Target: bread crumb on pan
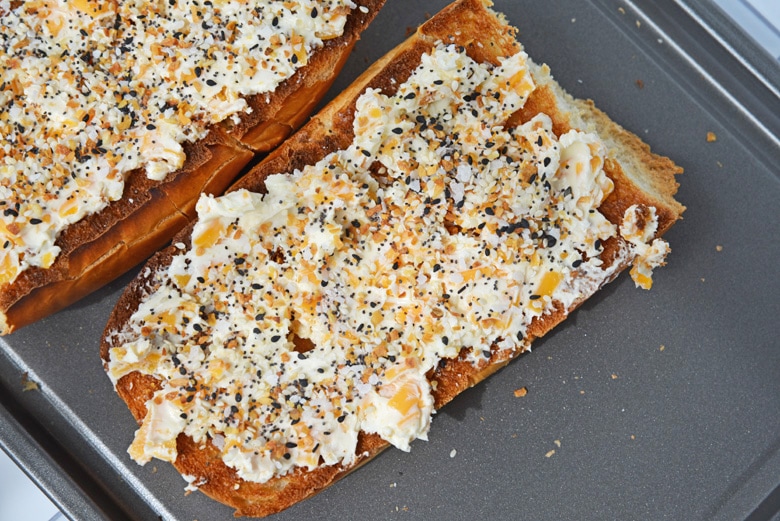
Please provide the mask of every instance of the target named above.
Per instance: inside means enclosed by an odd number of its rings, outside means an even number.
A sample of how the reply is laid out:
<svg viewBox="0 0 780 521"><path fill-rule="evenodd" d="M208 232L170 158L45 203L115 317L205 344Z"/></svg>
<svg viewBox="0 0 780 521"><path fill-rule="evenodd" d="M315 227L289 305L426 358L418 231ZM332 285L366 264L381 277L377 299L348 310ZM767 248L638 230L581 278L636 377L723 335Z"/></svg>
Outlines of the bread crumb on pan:
<svg viewBox="0 0 780 521"><path fill-rule="evenodd" d="M24 372L21 377L22 391L26 392L29 391L40 390L39 385L34 381L30 379L28 373Z"/></svg>

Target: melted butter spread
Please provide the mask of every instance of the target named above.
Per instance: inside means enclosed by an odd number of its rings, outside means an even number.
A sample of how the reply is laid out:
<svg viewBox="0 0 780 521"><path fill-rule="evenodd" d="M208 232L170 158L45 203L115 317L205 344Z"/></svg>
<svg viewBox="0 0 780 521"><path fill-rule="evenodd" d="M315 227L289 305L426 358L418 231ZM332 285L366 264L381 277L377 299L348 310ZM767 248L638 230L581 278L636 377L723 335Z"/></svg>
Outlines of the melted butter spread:
<svg viewBox="0 0 780 521"><path fill-rule="evenodd" d="M490 356L490 349L523 350L530 321L561 305L566 308L597 289L617 268L603 268L601 244L619 232L597 209L614 186L602 169L605 149L596 136L573 130L557 138L546 114L512 128L503 125L535 89L522 51L494 67L477 63L455 47L441 46L422 58L420 65L392 97L371 89L358 98L353 144L297 172L267 177L265 195L244 191L200 198L191 248L176 255L170 266L155 274L158 287L146 297L110 350L109 374L114 382L132 370L156 376L163 386L147 405L149 411L129 452L141 464L154 457L175 460L175 437L182 432L203 443L210 438L226 464L247 480L262 482L295 468L353 463L359 431L374 433L405 451L414 439L426 437L435 405L427 375L442 360L463 354L475 364ZM649 239L635 218L636 245Z"/></svg>
<svg viewBox="0 0 780 521"><path fill-rule="evenodd" d="M16 3L0 0L0 255L0 284L9 283L30 266L50 267L58 255L57 236L67 226L121 198L126 173L143 167L150 178L158 180L182 166L185 158L182 143L198 141L207 134L209 125L237 116L248 109L244 96L270 92L307 62L309 54L326 40L342 34L348 13L356 6L349 0L56 0L33 0Z"/></svg>

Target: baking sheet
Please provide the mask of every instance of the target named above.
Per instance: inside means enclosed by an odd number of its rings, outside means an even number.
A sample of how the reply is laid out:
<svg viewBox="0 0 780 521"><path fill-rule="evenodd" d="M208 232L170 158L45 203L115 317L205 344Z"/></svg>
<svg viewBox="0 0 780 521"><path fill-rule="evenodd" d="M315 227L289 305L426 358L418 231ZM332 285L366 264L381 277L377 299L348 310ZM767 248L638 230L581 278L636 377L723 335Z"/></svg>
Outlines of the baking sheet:
<svg viewBox="0 0 780 521"><path fill-rule="evenodd" d="M591 98L616 120L686 168L678 197L689 209L667 236L673 250L666 267L657 271L652 291L637 290L625 275L598 294L525 355L476 388L467 391L435 416L428 442L415 441L410 454L391 449L323 493L288 510L272 519L670 519L770 519L780 511L780 312L778 259L780 252L780 148L772 124L780 109L765 87L703 33L700 41L675 2L634 3L610 0L541 2L497 0L495 7L507 15L532 58L549 64L556 78L574 95ZM125 406L114 393L99 361L98 344L106 319L132 272L63 312L0 340L0 445L15 456L71 519L198 520L231 519L233 511L197 493L185 495L185 481L168 465L157 461L140 468L125 454L136 426ZM362 39L330 95L338 91L447 1L390 0ZM523 399L513 394L520 386L529 390ZM708 143L708 131L718 138Z"/></svg>

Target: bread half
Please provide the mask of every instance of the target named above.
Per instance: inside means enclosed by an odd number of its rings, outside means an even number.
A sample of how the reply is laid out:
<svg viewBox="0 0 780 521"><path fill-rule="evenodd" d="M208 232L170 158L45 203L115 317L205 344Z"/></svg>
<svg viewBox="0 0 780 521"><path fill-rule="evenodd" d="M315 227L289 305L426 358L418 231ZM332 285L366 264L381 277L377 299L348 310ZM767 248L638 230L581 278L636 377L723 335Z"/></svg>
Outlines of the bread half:
<svg viewBox="0 0 780 521"><path fill-rule="evenodd" d="M630 265L637 284L649 288L651 268L662 264L668 246L659 238L685 210L674 198L680 169L592 105L567 95L546 70L523 55L512 28L482 0L458 0L427 21L416 33L372 66L338 97L219 199L202 198L199 219L176 237L175 244L153 257L120 299L105 330L100 354L116 389L141 426L129 453L141 464L153 457L171 461L193 487L236 509L236 515L265 517L323 490L392 444L407 451L413 438L425 438L431 413L523 352L596 291ZM565 224L578 212L588 225ZM222 218L208 212L219 206Z"/></svg>
<svg viewBox="0 0 780 521"><path fill-rule="evenodd" d="M282 48L286 37L305 63L280 75L282 79L270 89L241 97L245 106L228 117L216 116L213 122L182 109L173 116L161 109L161 122L178 116L179 133L196 126L205 134L195 141L183 141L183 164L163 176L148 176L149 162L127 172L109 173L122 177L125 185L118 195L99 195L103 207L87 213L45 239L34 229L67 215L67 211L46 210L46 201L56 197L60 185L91 182L76 179L76 168L53 175L55 179L32 190L37 202L30 204L30 187L42 172L33 167L27 173L17 167L24 158L10 157L7 147L27 143L30 148L22 154L41 156L42 169L53 164L46 156L67 158L69 147L88 162L91 155L112 155L104 140L89 137L100 130L110 129L111 122L95 123L95 109L83 110L78 103L101 85L86 85L79 67L106 74L92 59L117 60L111 70L117 86L115 109L130 118L128 106L153 105L156 94L150 89L139 94L137 77L147 68L185 69L187 60L201 52L200 64L193 68L191 81L207 88L227 73L213 53L217 47L210 35L193 43L183 36L194 19L181 21L181 30L150 46L163 65L138 61L132 70L115 70L122 60L110 54L111 46L119 48L118 57L146 51L150 43L133 42L134 28L143 18L164 17L167 3L82 1L73 3L53 1L18 5L8 14L25 21L39 33L41 45L62 45L55 36L65 34L70 19L79 20L85 26L75 36L88 51L68 65L77 69L52 74L56 79L39 86L35 73L17 72L26 56L9 47L0 56L4 64L3 99L21 100L17 103L25 108L38 102L32 91L45 98L46 86L63 82L62 90L49 93L51 98L69 99L62 113L62 127L40 124L52 112L43 107L18 114L11 109L3 115L20 121L0 127L4 146L1 185L3 204L0 211L0 334L6 334L63 308L136 266L164 245L195 216L195 203L201 193L222 193L252 161L273 149L308 117L336 77L361 34L380 9L385 0L359 0L347 16L342 29L324 36L304 53L305 40L293 29L281 37L270 30L259 40L276 38ZM270 29L275 20L311 20L337 3L314 1L259 5ZM206 30L239 39L242 33L235 28L243 19L231 20L230 3L209 3L196 10ZM36 262L24 260L35 257L42 243L52 242L57 258ZM251 61L257 69L270 68L278 57L257 52ZM30 127L54 135L55 141L33 146ZM58 63L68 63L52 51L42 67L57 70ZM57 141L55 137L74 125L82 125L83 131ZM287 14L272 19L269 10L279 8ZM122 136L127 128L116 128L107 135ZM74 92L64 77L82 90ZM228 114L233 109L221 107L219 114ZM27 118L37 118L39 123L25 123ZM91 177L102 175L97 166ZM28 93L32 103L24 105ZM30 56L39 51L30 47ZM185 85L182 96L189 96Z"/></svg>

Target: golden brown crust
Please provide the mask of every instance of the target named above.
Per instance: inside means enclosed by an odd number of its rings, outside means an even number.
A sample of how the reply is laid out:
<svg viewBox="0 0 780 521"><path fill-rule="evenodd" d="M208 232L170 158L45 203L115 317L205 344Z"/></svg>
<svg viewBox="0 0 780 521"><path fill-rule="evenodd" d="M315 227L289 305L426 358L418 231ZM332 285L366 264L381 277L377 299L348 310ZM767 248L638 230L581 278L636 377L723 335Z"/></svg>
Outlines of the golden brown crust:
<svg viewBox="0 0 780 521"><path fill-rule="evenodd" d="M383 4L385 0L360 0L357 4L367 9L353 9L341 37L330 40L310 57L308 64L279 86L270 96L262 95L248 97L247 101L252 110L236 125L226 122L213 127L204 141L184 146L187 158L183 167L159 182L149 180L142 170L129 172L122 198L110 204L101 212L88 216L65 230L57 239L61 253L49 269L33 268L26 270L12 283L0 287L0 334L7 334L67 306L119 276L165 245L173 235L194 218L195 203L201 192L221 193L234 181L256 155L273 149L307 118L332 83L359 37Z"/></svg>
<svg viewBox="0 0 780 521"><path fill-rule="evenodd" d="M264 180L270 174L289 171L317 161L332 151L347 146L352 140L352 122L356 98L368 87L380 88L387 94L392 93L418 63L422 53L429 50L437 40L450 41L465 47L474 59L496 63L498 56L511 54L518 49L513 32L479 0L464 0L454 4L424 24L415 35L374 64L344 92L233 187L264 192ZM515 124L525 121L542 110L554 116L554 130L559 134L573 127L588 126L607 136L621 162L613 157L607 170L615 182L617 197L605 208L609 218L617 223L626 205L636 203L658 205L663 232L680 216L682 208L673 198L676 187L673 176L680 170L669 160L652 154L638 138L619 127L591 105L564 97L564 93L550 78L540 74L541 84L522 112L512 119ZM178 437L176 468L184 474L195 476L204 493L236 509L236 515L263 516L282 510L322 490L370 459L388 445L376 435L360 433L356 463L350 466L328 466L309 471L300 469L262 484L243 481L221 461L218 451L208 442L200 447L183 434ZM427 376L436 382L434 394L435 407L440 408L466 389L485 379L523 351L503 351L493 346L491 358L475 365L466 360L466 353L455 359L444 360ZM133 282L122 297L107 327L100 354L107 362L112 332L119 331L147 292L155 286L154 277L157 270L167 265L175 251L170 247L152 259L141 277ZM140 423L146 413L145 403L158 387L155 378L132 373L119 380L117 390ZM585 300L585 296L568 310L560 306L532 323L525 340L527 345L550 330ZM628 261L618 255L624 246L615 240L605 244L607 264L618 263L614 268L623 269ZM658 175L661 179L654 195L647 194L632 181L632 176ZM647 170L627 175L620 166L625 154L635 154L637 163ZM191 226L179 233L176 240L187 244ZM612 142L625 143L621 149ZM585 112L575 117L574 110ZM479 41L493 43L480 46Z"/></svg>

